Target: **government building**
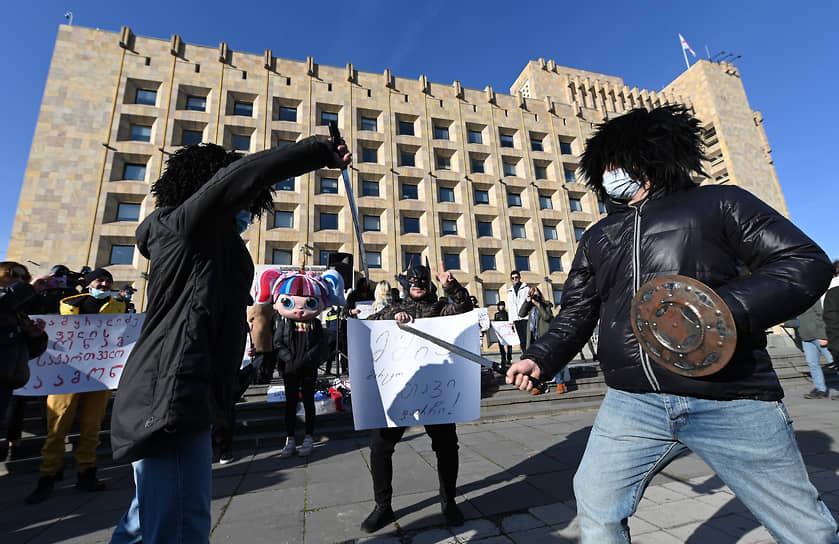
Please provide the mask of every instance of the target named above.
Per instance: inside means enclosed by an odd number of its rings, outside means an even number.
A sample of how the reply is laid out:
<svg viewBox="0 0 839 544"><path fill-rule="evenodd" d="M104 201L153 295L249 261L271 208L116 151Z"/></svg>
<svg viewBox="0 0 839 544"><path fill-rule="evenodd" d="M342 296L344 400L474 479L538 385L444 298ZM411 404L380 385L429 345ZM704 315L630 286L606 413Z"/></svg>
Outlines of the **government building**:
<svg viewBox="0 0 839 544"><path fill-rule="evenodd" d="M130 281L138 288L137 307L142 312L148 261L134 248L134 229L155 207L148 188L160 175L167 156L182 146L207 141L247 154L314 135L328 136L328 123L335 120L355 157L349 173L372 281L391 281L412 261L443 262L484 306L506 299L510 270L520 270L524 280L558 301L580 235L604 214L604 207L578 177L579 155L596 124L635 108L684 103L704 122L708 178L703 183L736 184L749 190L788 216L759 112L751 110L736 66L701 59L659 92L629 88L620 77L560 66L552 60L529 60L506 95L492 88L468 89L459 84L400 78L387 69L379 73L361 72L351 64L339 67L281 59L268 50L261 54L238 52L221 43L217 48L184 43L177 34L166 40L135 36L127 26L117 33L72 26L60 26L9 244L8 259L27 263L34 274L46 272L53 264L104 266L113 272L116 286ZM341 172L324 169L298 177L276 180L275 212L251 226L244 235L255 264L326 265L332 252L352 253L359 264L359 249Z"/></svg>

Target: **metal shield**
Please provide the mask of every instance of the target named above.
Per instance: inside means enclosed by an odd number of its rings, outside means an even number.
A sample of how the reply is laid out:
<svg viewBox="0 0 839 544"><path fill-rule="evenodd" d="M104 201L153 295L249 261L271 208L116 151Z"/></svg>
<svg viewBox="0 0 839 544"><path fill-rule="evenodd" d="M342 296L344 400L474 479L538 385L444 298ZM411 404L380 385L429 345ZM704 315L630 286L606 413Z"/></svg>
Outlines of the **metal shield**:
<svg viewBox="0 0 839 544"><path fill-rule="evenodd" d="M696 377L706 376L719 371L728 363L735 349L737 340L736 327L730 310L720 297L709 287L695 279L678 275L658 277L644 284L635 295L631 306L633 331L642 348L653 361L671 371L685 376Z"/></svg>

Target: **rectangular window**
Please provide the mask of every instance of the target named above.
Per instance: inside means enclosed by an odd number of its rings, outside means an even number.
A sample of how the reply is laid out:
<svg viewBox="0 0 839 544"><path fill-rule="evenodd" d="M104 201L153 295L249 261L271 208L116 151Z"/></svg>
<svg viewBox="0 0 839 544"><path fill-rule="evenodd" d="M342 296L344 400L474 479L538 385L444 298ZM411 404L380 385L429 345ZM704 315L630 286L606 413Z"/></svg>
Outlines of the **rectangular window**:
<svg viewBox="0 0 839 544"><path fill-rule="evenodd" d="M480 159L472 158L470 161L470 169L472 173L485 173L484 164L484 160Z"/></svg>
<svg viewBox="0 0 839 544"><path fill-rule="evenodd" d="M575 240L578 241L581 239L586 229L585 227L579 227L575 226L574 229Z"/></svg>
<svg viewBox="0 0 839 544"><path fill-rule="evenodd" d="M320 194L338 194L338 178L320 178Z"/></svg>
<svg viewBox="0 0 839 544"><path fill-rule="evenodd" d="M515 266L517 270L522 271L530 271L530 264L528 255L520 255L516 254L514 258Z"/></svg>
<svg viewBox="0 0 839 544"><path fill-rule="evenodd" d="M281 106L279 109L279 120L282 121L297 122L297 108Z"/></svg>
<svg viewBox="0 0 839 544"><path fill-rule="evenodd" d="M516 165L515 163L503 162L503 170L504 176L516 176Z"/></svg>
<svg viewBox="0 0 839 544"><path fill-rule="evenodd" d="M435 154L436 158L436 168L439 170L451 170L451 161L450 156L443 155L439 154Z"/></svg>
<svg viewBox="0 0 839 544"><path fill-rule="evenodd" d="M562 267L561 258L557 256L548 256L548 263L550 272L562 272L563 268Z"/></svg>
<svg viewBox="0 0 839 544"><path fill-rule="evenodd" d="M457 253L444 253L443 257L444 265L446 270L460 270L460 255Z"/></svg>
<svg viewBox="0 0 839 544"><path fill-rule="evenodd" d="M232 147L234 151L244 151L246 152L250 150L250 136L232 135Z"/></svg>
<svg viewBox="0 0 839 544"><path fill-rule="evenodd" d="M368 267L371 268L382 268L382 261L381 252L375 251L367 251L365 254Z"/></svg>
<svg viewBox="0 0 839 544"><path fill-rule="evenodd" d="M457 235L457 224L456 220L442 219L441 222L441 235Z"/></svg>
<svg viewBox="0 0 839 544"><path fill-rule="evenodd" d="M496 260L494 254L485 254L481 253L480 256L480 266L482 271L496 270Z"/></svg>
<svg viewBox="0 0 839 544"><path fill-rule="evenodd" d="M275 185L275 190L280 191L295 191L295 179L296 178L293 177L282 180Z"/></svg>
<svg viewBox="0 0 839 544"><path fill-rule="evenodd" d="M414 123L410 121L404 121L400 120L398 123L398 134L403 135L414 136Z"/></svg>
<svg viewBox="0 0 839 544"><path fill-rule="evenodd" d="M555 225L543 225L544 232L544 236L545 240L558 240L558 236L557 229Z"/></svg>
<svg viewBox="0 0 839 544"><path fill-rule="evenodd" d="M490 201L489 196L489 191L476 189L474 193L475 204L489 204Z"/></svg>
<svg viewBox="0 0 839 544"><path fill-rule="evenodd" d="M564 178L566 183L572 183L576 182L576 177L575 170L565 169L564 172Z"/></svg>
<svg viewBox="0 0 839 544"><path fill-rule="evenodd" d="M442 126L434 126L434 139L443 140L449 140L449 131L448 127Z"/></svg>
<svg viewBox="0 0 839 544"><path fill-rule="evenodd" d="M377 119L369 117L361 117L361 130L370 131L377 131Z"/></svg>
<svg viewBox="0 0 839 544"><path fill-rule="evenodd" d="M597 203L598 209L600 213L607 213L606 207L604 203L603 202L598 200Z"/></svg>
<svg viewBox="0 0 839 544"><path fill-rule="evenodd" d="M415 167L415 155L413 152L405 151L400 151L400 158L399 165L404 166Z"/></svg>
<svg viewBox="0 0 839 544"><path fill-rule="evenodd" d="M277 144L276 147L280 149L284 148L296 142L293 142L295 141L279 139L281 140L277 140Z"/></svg>
<svg viewBox="0 0 839 544"><path fill-rule="evenodd" d="M531 149L534 151L544 151L542 138L537 136L532 135L530 140L531 144Z"/></svg>
<svg viewBox="0 0 839 544"><path fill-rule="evenodd" d="M525 224L517 223L511 223L511 235L513 239L521 239L526 238L526 231Z"/></svg>
<svg viewBox="0 0 839 544"><path fill-rule="evenodd" d="M318 264L321 266L329 266L329 261L330 255L331 255L337 252L334 250L319 250L319 260Z"/></svg>
<svg viewBox="0 0 839 544"><path fill-rule="evenodd" d="M292 265L292 253L290 250L278 249L273 249L272 254L272 264L279 265Z"/></svg>
<svg viewBox="0 0 839 544"><path fill-rule="evenodd" d="M477 227L478 237L493 237L492 221L477 221Z"/></svg>
<svg viewBox="0 0 839 544"><path fill-rule="evenodd" d="M467 139L468 143L482 144L482 132L477 130L473 130L469 129L467 132Z"/></svg>
<svg viewBox="0 0 839 544"><path fill-rule="evenodd" d="M518 193L507 192L508 207L522 207L521 195Z"/></svg>
<svg viewBox="0 0 839 544"><path fill-rule="evenodd" d="M414 233L420 233L420 219L415 217L403 217L403 234Z"/></svg>
<svg viewBox="0 0 839 544"><path fill-rule="evenodd" d="M294 224L294 216L293 212L289 211L275 211L274 216L274 221L273 228L293 228Z"/></svg>
<svg viewBox="0 0 839 544"><path fill-rule="evenodd" d="M321 111L320 120L319 124L325 126L329 125L330 121L335 122L337 125L338 119L338 114L334 112Z"/></svg>
<svg viewBox="0 0 839 544"><path fill-rule="evenodd" d="M547 179L547 168L543 166L534 165L534 174L536 179Z"/></svg>
<svg viewBox="0 0 839 544"><path fill-rule="evenodd" d="M140 204L134 203L127 203L121 202L118 204L117 217L117 221L138 221L140 213Z"/></svg>
<svg viewBox="0 0 839 544"><path fill-rule="evenodd" d="M418 186L413 184L402 184L401 191L401 199L418 200Z"/></svg>
<svg viewBox="0 0 839 544"><path fill-rule="evenodd" d="M555 289L552 291L553 295L553 301L555 306L559 307L561 302L562 294L562 290L560 289Z"/></svg>
<svg viewBox="0 0 839 544"><path fill-rule="evenodd" d="M380 196L379 185L379 181L363 180L362 183L362 196L369 196L376 197Z"/></svg>
<svg viewBox="0 0 839 544"><path fill-rule="evenodd" d="M337 230L338 226L338 213L325 213L321 212L320 215L320 230Z"/></svg>
<svg viewBox="0 0 839 544"><path fill-rule="evenodd" d="M422 264L421 254L413 252L405 251L404 254L404 259L403 268L407 268L412 263L417 265Z"/></svg>
<svg viewBox="0 0 839 544"><path fill-rule="evenodd" d="M182 140L181 145L185 146L194 145L201 143L204 134L200 131L188 130L183 130L182 136Z"/></svg>
<svg viewBox="0 0 839 544"><path fill-rule="evenodd" d="M146 172L146 164L126 163L124 165L122 179L126 180L143 181L145 180Z"/></svg>
<svg viewBox="0 0 839 544"><path fill-rule="evenodd" d="M362 148L362 162L369 163L377 163L377 149L373 148Z"/></svg>
<svg viewBox="0 0 839 544"><path fill-rule="evenodd" d="M438 190L438 202L455 202L455 193L453 188L449 187L445 187L441 186Z"/></svg>
<svg viewBox="0 0 839 544"><path fill-rule="evenodd" d="M571 142L568 142L560 141L560 150L561 154L565 154L568 155L572 154Z"/></svg>
<svg viewBox="0 0 839 544"><path fill-rule="evenodd" d="M233 111L233 115L240 116L253 117L253 102L235 101Z"/></svg>
<svg viewBox="0 0 839 544"><path fill-rule="evenodd" d="M373 215L363 215L363 231L380 231L380 217Z"/></svg>
<svg viewBox="0 0 839 544"><path fill-rule="evenodd" d="M113 245L110 252L109 265L131 265L133 261L134 247L133 245Z"/></svg>
<svg viewBox="0 0 839 544"><path fill-rule="evenodd" d="M497 305L500 300L499 293L497 289L483 289L484 298L484 302L487 307Z"/></svg>
<svg viewBox="0 0 839 544"><path fill-rule="evenodd" d="M155 90L137 89L135 99L135 103L137 104L154 106L156 103L157 91Z"/></svg>
<svg viewBox="0 0 839 544"><path fill-rule="evenodd" d="M551 196L545 195L540 195L539 198L540 209L553 209Z"/></svg>
<svg viewBox="0 0 839 544"><path fill-rule="evenodd" d="M569 198L569 206L571 211L575 211L579 212L583 211L581 200L577 198Z"/></svg>
<svg viewBox="0 0 839 544"><path fill-rule="evenodd" d="M512 135L502 133L500 136L500 147L513 148L514 146L514 140Z"/></svg>
<svg viewBox="0 0 839 544"><path fill-rule="evenodd" d="M206 111L206 97L196 96L188 96L186 100L186 110L196 111L200 111L202 112Z"/></svg>
<svg viewBox="0 0 839 544"><path fill-rule="evenodd" d="M151 126L139 125L132 124L130 127L130 135L129 139L133 141L150 142L151 136Z"/></svg>

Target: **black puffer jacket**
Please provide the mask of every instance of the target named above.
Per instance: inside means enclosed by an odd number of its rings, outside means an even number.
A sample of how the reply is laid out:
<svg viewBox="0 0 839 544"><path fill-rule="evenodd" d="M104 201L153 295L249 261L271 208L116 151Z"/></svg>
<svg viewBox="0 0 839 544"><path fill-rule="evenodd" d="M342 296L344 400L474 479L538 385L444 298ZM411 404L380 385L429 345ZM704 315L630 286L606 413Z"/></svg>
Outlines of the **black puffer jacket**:
<svg viewBox="0 0 839 544"><path fill-rule="evenodd" d="M420 318L453 315L467 312L474 309L468 292L456 279L452 279L445 291L446 298L438 298L435 293L433 287L429 290L425 296L419 299L413 299L409 296L400 302L389 306L367 318L373 320L393 320L397 313L405 312L415 318ZM446 299L450 297L453 302L449 303Z"/></svg>
<svg viewBox="0 0 839 544"><path fill-rule="evenodd" d="M747 398L776 401L784 396L766 349L765 329L803 312L824 292L832 274L832 265L822 250L793 224L751 194L735 186L694 187L668 195L654 195L633 206L618 206L583 235L562 293L561 307L548 332L523 355L539 364L543 378L553 376L579 352L600 318L598 356L608 387L633 392L660 392L713 399ZM730 308L737 326L738 342L733 358L722 371L706 377L689 379L658 366L641 353L630 324L630 304L639 286L656 277L676 273L697 279L713 288ZM751 274L740 273L744 266Z"/></svg>
<svg viewBox="0 0 839 544"><path fill-rule="evenodd" d="M271 149L245 157L221 170L186 202L176 208L159 208L147 217L137 230L137 247L150 261L147 312L141 335L131 353L121 377L111 422L111 440L115 462L126 462L153 455L176 433L208 429L217 412L230 403L246 340L246 308L254 267L244 242L235 229L235 214L244 208L260 189L273 183L326 165L332 154L328 145L310 138L281 149Z"/></svg>
<svg viewBox="0 0 839 544"><path fill-rule="evenodd" d="M30 337L26 330L30 320L24 311L36 295L32 286L24 282L16 282L0 290L0 388L8 388L13 389L24 386L29 379L28 361L40 355L46 350L48 343L48 338L45 332L35 337Z"/></svg>

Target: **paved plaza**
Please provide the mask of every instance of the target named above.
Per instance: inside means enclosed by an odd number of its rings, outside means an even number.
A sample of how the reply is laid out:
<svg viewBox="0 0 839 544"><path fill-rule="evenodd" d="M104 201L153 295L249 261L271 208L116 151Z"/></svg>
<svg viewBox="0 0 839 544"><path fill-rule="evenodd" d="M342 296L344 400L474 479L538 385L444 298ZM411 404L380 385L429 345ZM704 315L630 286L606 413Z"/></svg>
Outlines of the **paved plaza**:
<svg viewBox="0 0 839 544"><path fill-rule="evenodd" d="M459 425L461 468L458 500L468 521L462 527L444 528L438 500L434 453L422 428L411 428L395 451L394 506L398 522L372 536L360 532L360 523L373 507L366 433L339 432L335 437L322 436L310 458L279 459L279 448L236 451L236 461L224 466L214 465L214 486L212 543L307 543L360 542L403 543L527 543L580 541L571 481L596 413L592 410L559 415ZM702 461L692 455L673 461L650 485L636 515L629 520L634 542L643 544L694 543L761 543L774 541ZM99 493L84 493L74 490L75 474L70 470L50 501L34 506L23 504L24 497L34 488L38 473L0 477L0 533L4 543L105 543L133 495L133 483L128 465L101 469L109 490ZM785 401L794 421L798 440L813 481L835 516L839 513L839 401L802 399L803 388L788 390Z"/></svg>

